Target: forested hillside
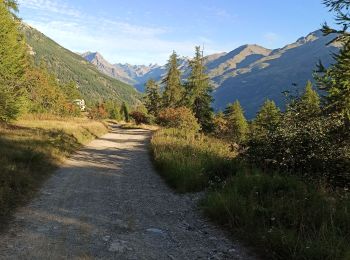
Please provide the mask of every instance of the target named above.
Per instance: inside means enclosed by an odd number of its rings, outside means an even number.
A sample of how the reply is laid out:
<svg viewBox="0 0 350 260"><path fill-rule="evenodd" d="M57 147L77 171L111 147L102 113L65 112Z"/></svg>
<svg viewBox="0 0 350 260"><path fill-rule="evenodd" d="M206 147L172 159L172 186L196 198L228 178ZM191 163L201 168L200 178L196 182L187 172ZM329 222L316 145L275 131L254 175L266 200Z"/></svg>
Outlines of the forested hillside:
<svg viewBox="0 0 350 260"><path fill-rule="evenodd" d="M35 29L25 24L20 27L25 36L27 43L32 49L32 55L36 64L39 65L42 61L47 65L49 70L55 74L61 82L66 83L72 81L76 83L82 95L87 101L92 102L100 101L104 99L114 100L121 104L124 101L132 105L137 103L141 95L131 86L108 76L98 71L96 67L92 65L80 56L62 47Z"/></svg>

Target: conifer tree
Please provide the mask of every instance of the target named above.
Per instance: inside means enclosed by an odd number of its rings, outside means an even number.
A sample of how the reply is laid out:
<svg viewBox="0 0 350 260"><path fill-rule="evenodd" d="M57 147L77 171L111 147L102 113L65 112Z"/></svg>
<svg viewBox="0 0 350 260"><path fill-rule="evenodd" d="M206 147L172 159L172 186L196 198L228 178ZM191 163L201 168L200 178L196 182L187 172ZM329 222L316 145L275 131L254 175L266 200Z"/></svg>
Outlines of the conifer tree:
<svg viewBox="0 0 350 260"><path fill-rule="evenodd" d="M175 51L174 51L172 55L170 57L167 66L168 71L161 83L165 85L163 95L163 106L166 107L177 107L181 106L183 95L183 87L181 83L181 73L178 67L178 57Z"/></svg>
<svg viewBox="0 0 350 260"><path fill-rule="evenodd" d="M331 113L339 114L350 126L350 35L347 30L350 25L350 15L348 11L350 7L350 2L347 0L325 0L324 2L330 9L330 11L335 11L337 23L343 27L339 30L331 28L326 24L323 27L323 31L325 35L336 34L334 41L342 42L343 46L338 54L334 55L336 62L335 64L326 69L321 63L319 66L319 72L316 78L319 88L327 91L326 101L326 109Z"/></svg>
<svg viewBox="0 0 350 260"><path fill-rule="evenodd" d="M190 62L191 73L185 86L185 99L187 104L192 110L201 125L202 129L208 132L212 130L213 124L213 111L211 107L211 104L213 100L211 95L212 89L210 85L209 76L205 73L205 69L202 51L198 45L195 50L195 56Z"/></svg>
<svg viewBox="0 0 350 260"><path fill-rule="evenodd" d="M318 116L321 111L320 104L320 98L317 92L313 89L312 84L309 80L305 88L305 91L299 102L300 112L302 114L307 118L313 117L314 116Z"/></svg>
<svg viewBox="0 0 350 260"><path fill-rule="evenodd" d="M0 5L2 1L3 3L7 8L10 11L14 12L18 12L18 4L16 0L0 0Z"/></svg>
<svg viewBox="0 0 350 260"><path fill-rule="evenodd" d="M249 126L247 121L244 115L244 112L238 100L233 104L228 106L226 109L225 117L227 121L228 132L228 136L235 142L240 143L245 141L249 130Z"/></svg>
<svg viewBox="0 0 350 260"><path fill-rule="evenodd" d="M123 102L121 106L121 108L120 113L126 122L129 122L130 121L129 110L129 109L125 102Z"/></svg>
<svg viewBox="0 0 350 260"><path fill-rule="evenodd" d="M268 100L266 100L264 104L262 106L256 117L256 118L253 123L254 129L255 127L254 131L259 132L259 134L263 134L266 135L273 132L278 126L280 122L281 118L281 113L279 109L276 105L274 101Z"/></svg>
<svg viewBox="0 0 350 260"><path fill-rule="evenodd" d="M158 114L161 107L161 103L160 88L158 84L152 79L150 79L146 84L146 89L145 93L146 93L144 101L145 106L150 114L156 117Z"/></svg>
<svg viewBox="0 0 350 260"><path fill-rule="evenodd" d="M18 21L13 18L5 4L8 3L0 0L0 19L1 23L0 30L0 51L1 55L0 62L0 121L7 121L16 118L22 107L23 93L24 89L22 86L24 74L27 65L26 46L23 40L23 38L18 29Z"/></svg>

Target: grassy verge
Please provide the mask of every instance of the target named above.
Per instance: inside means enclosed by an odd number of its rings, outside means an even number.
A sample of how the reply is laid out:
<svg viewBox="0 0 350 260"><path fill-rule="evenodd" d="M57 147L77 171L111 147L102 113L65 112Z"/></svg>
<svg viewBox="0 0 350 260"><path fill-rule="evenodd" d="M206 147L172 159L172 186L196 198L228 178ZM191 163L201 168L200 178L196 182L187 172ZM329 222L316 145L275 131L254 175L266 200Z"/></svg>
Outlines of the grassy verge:
<svg viewBox="0 0 350 260"><path fill-rule="evenodd" d="M256 170L252 170L237 164L227 149L227 144L217 140L205 137L195 138L186 137L178 130L161 130L154 135L152 142L153 153L156 164L169 184L180 191L189 191L200 190L210 186L210 181L217 176L222 185L211 186L207 191L206 198L201 202L201 206L206 214L213 220L222 225L251 245L255 246L265 259L350 259L350 197L348 193L337 193L329 191L323 187L309 184L295 177L276 173L272 174L266 174Z"/></svg>
<svg viewBox="0 0 350 260"><path fill-rule="evenodd" d="M0 212L1 224L6 220L12 209L30 198L43 181L62 160L83 144L85 144L108 131L106 125L99 122L79 118L75 119L44 119L40 120L32 118L28 118L9 125L0 125Z"/></svg>
<svg viewBox="0 0 350 260"><path fill-rule="evenodd" d="M229 145L219 140L203 136L203 135L194 136L188 135L185 131L181 131L173 129L164 129L155 133L151 142L154 159L156 166L161 174L170 185L180 192L190 192L202 190L211 183L224 178L232 172L235 166L234 159L235 155L229 150Z"/></svg>

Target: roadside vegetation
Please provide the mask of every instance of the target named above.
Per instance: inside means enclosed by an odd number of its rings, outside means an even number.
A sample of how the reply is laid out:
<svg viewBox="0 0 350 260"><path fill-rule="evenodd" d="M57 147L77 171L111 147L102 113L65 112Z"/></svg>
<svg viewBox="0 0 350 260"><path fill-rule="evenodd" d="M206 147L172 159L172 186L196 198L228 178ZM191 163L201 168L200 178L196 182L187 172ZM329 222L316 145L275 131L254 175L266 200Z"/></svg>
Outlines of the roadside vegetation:
<svg viewBox="0 0 350 260"><path fill-rule="evenodd" d="M30 199L43 182L62 161L76 149L108 131L107 125L100 120L105 118L100 114L112 117L119 117L121 104L117 104L105 101L106 110L99 109L98 103L86 112L82 112L80 107L76 104L74 100L83 98L76 84L72 81L62 82L49 72L45 63L35 64L30 55L30 51L20 30L21 22L15 14L18 10L16 1L10 0L0 0L0 51L1 55L0 64L0 228L4 226L13 209Z"/></svg>
<svg viewBox="0 0 350 260"><path fill-rule="evenodd" d="M61 119L57 118L41 120L32 117L26 119L22 119L11 124L0 124L0 208L1 228L5 223L6 219L14 208L30 199L43 182L65 158L82 145L89 142L98 136L108 132L106 125L101 122L93 121L88 119L68 118Z"/></svg>
<svg viewBox="0 0 350 260"><path fill-rule="evenodd" d="M334 34L334 39L342 43L343 47L335 59L335 64L327 68L319 64L314 76L315 86L310 81L306 85L304 91L295 96L286 92L287 103L286 108L282 110L276 106L273 100L266 100L253 120L247 120L244 115L244 111L238 100L229 106L222 112L214 113L210 107L211 102L210 95L211 89L203 64L203 55L198 47L191 63L191 73L185 81L181 81L181 73L178 68L176 52L172 54L168 63L168 72L161 83L162 89L157 82L150 80L146 86L145 106L158 124L164 128L154 134L151 143L155 164L166 181L179 192L205 191L206 195L200 205L206 215L249 244L254 246L264 259L350 259L350 113L349 68L350 38L347 32L349 18L346 11L350 6L347 1L325 0L326 6L336 13L340 24L347 24L344 28L336 30L324 25L323 30L324 34ZM326 95L319 96L317 89Z"/></svg>

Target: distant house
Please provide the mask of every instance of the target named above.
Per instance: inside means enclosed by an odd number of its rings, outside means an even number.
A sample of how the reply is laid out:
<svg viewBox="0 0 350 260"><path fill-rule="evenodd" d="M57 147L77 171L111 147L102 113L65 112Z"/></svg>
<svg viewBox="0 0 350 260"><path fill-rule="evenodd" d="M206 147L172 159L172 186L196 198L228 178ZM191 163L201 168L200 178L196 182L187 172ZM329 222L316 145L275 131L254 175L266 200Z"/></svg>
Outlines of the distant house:
<svg viewBox="0 0 350 260"><path fill-rule="evenodd" d="M85 111L86 109L86 104L84 99L77 99L73 101L78 107L79 105L79 107L81 111Z"/></svg>

